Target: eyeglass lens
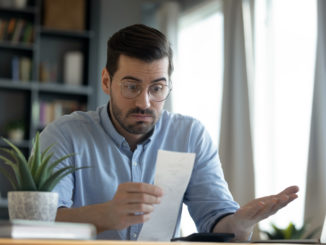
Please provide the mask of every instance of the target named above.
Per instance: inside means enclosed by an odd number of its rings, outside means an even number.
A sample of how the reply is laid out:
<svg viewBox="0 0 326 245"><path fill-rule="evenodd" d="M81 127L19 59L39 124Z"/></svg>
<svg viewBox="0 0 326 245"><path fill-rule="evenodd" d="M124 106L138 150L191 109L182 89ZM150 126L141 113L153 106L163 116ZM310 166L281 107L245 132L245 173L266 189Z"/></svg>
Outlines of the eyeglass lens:
<svg viewBox="0 0 326 245"><path fill-rule="evenodd" d="M161 101L165 100L168 96L171 90L169 86L164 84L159 83L157 84L153 84L148 87L148 95L149 93L151 99L155 101ZM136 98L143 90L143 86L139 84L130 82L125 82L121 83L121 92L124 97L131 99Z"/></svg>

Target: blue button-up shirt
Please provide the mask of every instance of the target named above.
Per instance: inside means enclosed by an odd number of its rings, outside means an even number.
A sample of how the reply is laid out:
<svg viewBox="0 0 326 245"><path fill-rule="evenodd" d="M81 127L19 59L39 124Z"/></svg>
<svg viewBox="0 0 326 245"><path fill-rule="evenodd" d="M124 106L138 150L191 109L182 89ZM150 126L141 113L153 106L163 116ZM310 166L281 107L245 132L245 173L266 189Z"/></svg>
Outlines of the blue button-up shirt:
<svg viewBox="0 0 326 245"><path fill-rule="evenodd" d="M155 166L157 155L159 149L171 151L196 153L195 163L190 180L182 201L188 206L189 212L200 232L209 232L217 219L225 214L235 212L239 207L232 197L225 182L217 150L207 132L199 121L189 117L163 111L162 115L156 124L151 136L143 142L132 152L125 138L118 133L113 125L107 112L107 105L99 107L96 111L82 112L76 112L65 116L47 126L41 134L40 140L43 150L52 143L56 142L52 149L56 158L71 153L76 153L76 155L65 160L61 166L68 164L78 167L85 166L92 166L88 168L79 170L63 179L56 187L54 191L59 192L59 207L81 207L87 205L106 202L112 200L119 184L126 182L139 182L154 183ZM101 239L111 239L136 240L143 225L137 224L122 230L115 230L105 231L97 236ZM176 231L177 234L180 221L180 209Z"/></svg>

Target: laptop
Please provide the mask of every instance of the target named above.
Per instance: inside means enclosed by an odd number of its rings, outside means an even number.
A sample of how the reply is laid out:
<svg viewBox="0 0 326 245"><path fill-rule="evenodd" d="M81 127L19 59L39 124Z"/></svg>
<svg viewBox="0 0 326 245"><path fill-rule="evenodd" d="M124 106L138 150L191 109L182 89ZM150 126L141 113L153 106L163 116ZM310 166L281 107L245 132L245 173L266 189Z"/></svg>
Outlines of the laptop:
<svg viewBox="0 0 326 245"><path fill-rule="evenodd" d="M320 238L312 239L283 239L265 240L260 240L250 241L253 243L286 243L305 244L325 244L326 242L326 217L325 217L321 234Z"/></svg>

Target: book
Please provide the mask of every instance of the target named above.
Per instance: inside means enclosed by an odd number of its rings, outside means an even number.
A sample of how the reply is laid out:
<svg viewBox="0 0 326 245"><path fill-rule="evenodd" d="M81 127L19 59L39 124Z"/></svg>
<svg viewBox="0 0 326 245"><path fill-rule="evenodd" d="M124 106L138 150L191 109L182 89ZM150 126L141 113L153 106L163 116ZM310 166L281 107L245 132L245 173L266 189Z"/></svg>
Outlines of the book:
<svg viewBox="0 0 326 245"><path fill-rule="evenodd" d="M26 82L26 81L30 81L31 79L32 64L32 60L30 58L26 57L22 57L20 58L19 69L19 76L20 80Z"/></svg>
<svg viewBox="0 0 326 245"><path fill-rule="evenodd" d="M33 41L33 26L31 22L27 22L24 28L23 27L23 32L22 36L21 41L25 43L32 43Z"/></svg>
<svg viewBox="0 0 326 245"><path fill-rule="evenodd" d="M60 100L46 101L40 101L39 106L39 121L40 127L44 127L48 124L62 116L66 114L70 114L74 111L79 110L85 111L86 109L86 105L77 101L69 100L62 100L58 99Z"/></svg>
<svg viewBox="0 0 326 245"><path fill-rule="evenodd" d="M23 29L26 23L25 24L25 20L21 19L18 19L17 22L12 38L12 40L10 41L17 43L21 40Z"/></svg>
<svg viewBox="0 0 326 245"><path fill-rule="evenodd" d="M6 40L5 39L7 28L8 21L4 19L0 19L0 41Z"/></svg>
<svg viewBox="0 0 326 245"><path fill-rule="evenodd" d="M20 58L18 56L14 56L12 59L12 64L11 68L12 72L12 80L17 81L20 79L20 68L19 70L20 66Z"/></svg>
<svg viewBox="0 0 326 245"><path fill-rule="evenodd" d="M7 41L10 41L12 39L16 25L16 20L17 22L16 18L11 18L9 21L7 29L6 38Z"/></svg>
<svg viewBox="0 0 326 245"><path fill-rule="evenodd" d="M28 220L0 221L0 238L30 239L57 239L80 240L90 240L96 238L96 229L94 225L85 223L57 222L36 221Z"/></svg>

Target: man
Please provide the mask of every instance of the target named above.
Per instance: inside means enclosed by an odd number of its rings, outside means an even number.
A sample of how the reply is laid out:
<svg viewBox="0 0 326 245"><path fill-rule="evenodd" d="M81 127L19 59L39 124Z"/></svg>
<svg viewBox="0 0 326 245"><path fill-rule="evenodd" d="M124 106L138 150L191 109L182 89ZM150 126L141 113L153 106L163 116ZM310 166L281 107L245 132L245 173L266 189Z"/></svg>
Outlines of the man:
<svg viewBox="0 0 326 245"><path fill-rule="evenodd" d="M90 165L90 169L83 169L63 179L55 189L60 194L57 221L92 222L97 228L99 238L136 240L144 222L148 221L155 205L159 205L163 193L160 187L154 185L155 160L159 149L181 152L196 152L195 164L183 200L188 206L190 213L200 232L233 232L238 240L248 240L255 224L279 210L297 197L298 188L294 186L288 188L277 195L257 199L240 208L231 195L224 179L217 151L204 127L195 119L164 111L163 107L172 87L170 77L173 70L172 51L165 36L158 31L143 25L134 25L125 28L113 35L108 42L107 64L102 73L102 90L111 97L108 104L90 112L76 112L64 117L49 125L41 134L41 144L44 148L56 141L54 152L57 157L73 152L78 154L66 160L64 164L71 164L77 167Z"/></svg>

